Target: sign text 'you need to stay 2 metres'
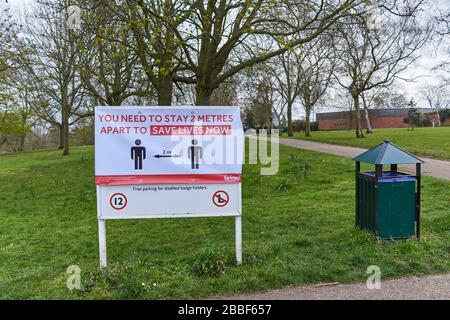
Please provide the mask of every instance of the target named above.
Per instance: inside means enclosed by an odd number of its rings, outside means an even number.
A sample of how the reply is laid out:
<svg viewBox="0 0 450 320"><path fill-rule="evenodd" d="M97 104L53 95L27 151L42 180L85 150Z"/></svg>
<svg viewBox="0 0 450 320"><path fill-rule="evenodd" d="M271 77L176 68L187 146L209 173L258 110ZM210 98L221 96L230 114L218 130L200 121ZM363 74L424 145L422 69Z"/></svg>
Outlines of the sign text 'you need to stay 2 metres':
<svg viewBox="0 0 450 320"><path fill-rule="evenodd" d="M160 115L148 114L150 115L134 114L117 115L105 114L99 114L98 119L102 126L100 130L100 134L110 134L114 135L133 134L168 135L231 135L231 123L233 123L233 115L209 114L203 114L197 115L193 114L187 115L178 115L172 114Z"/></svg>

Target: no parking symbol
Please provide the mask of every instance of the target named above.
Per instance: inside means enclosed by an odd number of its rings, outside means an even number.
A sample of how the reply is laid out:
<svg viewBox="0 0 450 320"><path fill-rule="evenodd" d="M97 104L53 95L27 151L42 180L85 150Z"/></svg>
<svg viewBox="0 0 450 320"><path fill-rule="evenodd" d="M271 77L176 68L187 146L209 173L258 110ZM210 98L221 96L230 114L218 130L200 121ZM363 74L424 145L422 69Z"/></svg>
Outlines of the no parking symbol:
<svg viewBox="0 0 450 320"><path fill-rule="evenodd" d="M229 201L229 197L228 193L222 190L218 190L220 191L215 192L212 198L214 205L218 207L223 207L227 205Z"/></svg>

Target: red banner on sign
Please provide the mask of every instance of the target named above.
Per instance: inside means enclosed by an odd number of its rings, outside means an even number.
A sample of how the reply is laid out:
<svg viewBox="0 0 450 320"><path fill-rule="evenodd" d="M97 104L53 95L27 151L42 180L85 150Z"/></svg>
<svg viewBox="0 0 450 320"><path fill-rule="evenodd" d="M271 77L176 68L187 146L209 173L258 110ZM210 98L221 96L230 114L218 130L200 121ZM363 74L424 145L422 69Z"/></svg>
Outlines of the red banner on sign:
<svg viewBox="0 0 450 320"><path fill-rule="evenodd" d="M95 183L98 185L103 185L107 186L118 185L143 184L233 184L241 182L241 174L175 174L173 175L123 175L101 176L95 176Z"/></svg>

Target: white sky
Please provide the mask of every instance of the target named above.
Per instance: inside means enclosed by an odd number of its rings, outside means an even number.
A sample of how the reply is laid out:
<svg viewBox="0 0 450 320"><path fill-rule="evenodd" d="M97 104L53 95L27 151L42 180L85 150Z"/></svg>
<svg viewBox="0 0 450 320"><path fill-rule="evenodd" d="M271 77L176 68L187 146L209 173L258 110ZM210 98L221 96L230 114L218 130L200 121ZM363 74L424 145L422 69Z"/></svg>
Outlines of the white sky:
<svg viewBox="0 0 450 320"><path fill-rule="evenodd" d="M436 48L436 44L430 44L422 50L420 58L403 73L402 77L410 79L417 79L413 82L397 81L396 86L409 98L414 97L417 102L419 107L427 107L426 102L420 98L419 89L426 84L438 83L441 79L442 73L432 69L444 61L450 60L450 40ZM429 6L424 14L429 15L436 11L437 8L443 11L449 11L450 5L450 0L433 0L429 2ZM34 0L9 0L13 13L24 10ZM296 110L294 118L302 115L302 110Z"/></svg>

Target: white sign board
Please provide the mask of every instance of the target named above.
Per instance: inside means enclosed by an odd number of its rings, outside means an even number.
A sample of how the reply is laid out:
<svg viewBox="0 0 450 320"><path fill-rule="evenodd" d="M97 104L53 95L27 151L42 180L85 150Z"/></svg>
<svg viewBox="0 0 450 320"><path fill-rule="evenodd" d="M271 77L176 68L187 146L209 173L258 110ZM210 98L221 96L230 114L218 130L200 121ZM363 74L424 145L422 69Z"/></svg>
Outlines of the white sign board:
<svg viewBox="0 0 450 320"><path fill-rule="evenodd" d="M105 219L124 219L186 217L236 216L236 246L238 264L241 260L241 174L243 158L244 139L239 107L97 107L95 113L95 179L97 186L97 213L99 221L100 258L102 267L106 266L106 250Z"/></svg>
<svg viewBox="0 0 450 320"><path fill-rule="evenodd" d="M99 198L100 206L100 219L126 219L149 218L156 218L188 216L193 217L228 216L236 216L240 214L240 184L149 184L147 185L105 186L100 188Z"/></svg>

